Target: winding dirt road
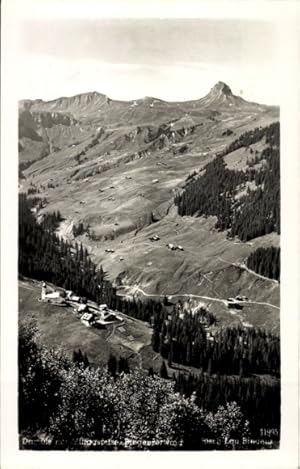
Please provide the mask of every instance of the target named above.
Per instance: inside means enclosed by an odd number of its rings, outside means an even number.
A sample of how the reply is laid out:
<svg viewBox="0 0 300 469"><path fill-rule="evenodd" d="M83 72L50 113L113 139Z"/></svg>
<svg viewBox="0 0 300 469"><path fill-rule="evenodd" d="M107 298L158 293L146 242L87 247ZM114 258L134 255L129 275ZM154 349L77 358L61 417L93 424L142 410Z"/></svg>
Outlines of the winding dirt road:
<svg viewBox="0 0 300 469"><path fill-rule="evenodd" d="M152 297L163 298L167 296L173 297L179 297L196 298L222 303L227 307L227 301L228 300L214 297L210 297L202 295L188 294L190 293L182 294L155 294L147 293L137 285L122 285L122 289L123 288L132 290L131 296L137 293L137 292L141 293L144 297ZM280 310L280 308L270 303L247 300L242 302L243 305L259 305L266 306ZM127 296L128 294L117 293L121 296Z"/></svg>

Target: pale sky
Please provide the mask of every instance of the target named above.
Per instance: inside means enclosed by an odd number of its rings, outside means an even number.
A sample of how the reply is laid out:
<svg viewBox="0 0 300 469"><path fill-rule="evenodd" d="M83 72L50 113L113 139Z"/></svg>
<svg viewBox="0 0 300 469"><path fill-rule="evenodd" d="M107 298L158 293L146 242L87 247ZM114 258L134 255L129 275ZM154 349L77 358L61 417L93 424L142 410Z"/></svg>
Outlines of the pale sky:
<svg viewBox="0 0 300 469"><path fill-rule="evenodd" d="M19 24L19 60L20 72L18 80L18 99L32 98L51 99L92 91L98 91L114 99L128 100L151 96L167 100L179 100L196 99L204 96L217 81L225 81L235 94L240 94L246 99L268 104L278 104L280 83L278 49L279 51L279 35L275 22L240 19L181 19L177 18L162 19L156 18L152 19L66 18L35 19L29 18Z"/></svg>

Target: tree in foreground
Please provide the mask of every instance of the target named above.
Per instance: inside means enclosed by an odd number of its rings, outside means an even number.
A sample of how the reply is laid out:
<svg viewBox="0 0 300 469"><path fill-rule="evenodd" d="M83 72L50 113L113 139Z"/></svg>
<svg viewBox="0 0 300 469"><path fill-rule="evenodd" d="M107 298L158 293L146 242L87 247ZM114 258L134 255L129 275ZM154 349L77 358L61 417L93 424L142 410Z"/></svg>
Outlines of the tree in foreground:
<svg viewBox="0 0 300 469"><path fill-rule="evenodd" d="M82 449L81 439L105 442L89 449L107 450L118 449L185 449L194 450L205 449L202 440L212 435L223 441L223 446L228 448L227 440L247 434L249 425L244 419L239 406L234 402L218 408L216 413L208 413L196 405L194 396L187 398L175 391L175 382L150 375L139 369L113 376L106 367L100 368L84 367L84 363L72 363L61 350L48 350L39 344L35 324L30 322L21 325L19 340L19 392L20 418L19 427L21 435L28 435L37 439L41 433L47 434L56 448L59 443L61 449Z"/></svg>
<svg viewBox="0 0 300 469"><path fill-rule="evenodd" d="M249 422L244 418L240 408L236 402L228 402L225 407L220 405L216 413L209 412L204 420L214 436L219 439L224 446L230 446L235 449L236 441L241 442L242 438L249 436Z"/></svg>

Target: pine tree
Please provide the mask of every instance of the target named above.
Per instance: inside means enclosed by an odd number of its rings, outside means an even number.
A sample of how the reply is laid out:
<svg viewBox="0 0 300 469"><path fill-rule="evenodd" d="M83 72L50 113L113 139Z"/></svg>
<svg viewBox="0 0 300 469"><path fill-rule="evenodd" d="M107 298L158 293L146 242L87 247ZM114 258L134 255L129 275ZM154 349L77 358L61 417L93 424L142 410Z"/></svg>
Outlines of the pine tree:
<svg viewBox="0 0 300 469"><path fill-rule="evenodd" d="M160 374L161 378L163 378L167 379L168 377L168 373L166 365L164 361L163 360L161 366L160 370Z"/></svg>
<svg viewBox="0 0 300 469"><path fill-rule="evenodd" d="M173 350L174 346L173 345L173 341L171 340L168 356L168 366L171 367L172 367L173 359Z"/></svg>
<svg viewBox="0 0 300 469"><path fill-rule="evenodd" d="M121 374L122 372L127 373L129 373L129 366L127 358L121 357L119 358L118 367L118 373Z"/></svg>
<svg viewBox="0 0 300 469"><path fill-rule="evenodd" d="M85 368L89 367L90 364L88 358L87 353L84 353L83 357L83 361L84 367Z"/></svg>
<svg viewBox="0 0 300 469"><path fill-rule="evenodd" d="M210 376L212 372L212 359L210 358L209 357L207 369L207 374Z"/></svg>
<svg viewBox="0 0 300 469"><path fill-rule="evenodd" d="M110 354L107 364L108 370L111 374L111 375L115 377L116 376L117 366L117 362L116 357L112 354Z"/></svg>

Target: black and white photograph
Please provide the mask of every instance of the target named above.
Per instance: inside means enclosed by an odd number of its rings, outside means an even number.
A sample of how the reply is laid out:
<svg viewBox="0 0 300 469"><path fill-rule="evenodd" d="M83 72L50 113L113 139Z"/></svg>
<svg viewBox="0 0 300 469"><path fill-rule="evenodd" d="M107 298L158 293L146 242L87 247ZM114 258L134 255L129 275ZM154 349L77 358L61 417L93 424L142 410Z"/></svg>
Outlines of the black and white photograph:
<svg viewBox="0 0 300 469"><path fill-rule="evenodd" d="M39 2L41 15L31 7L19 20L16 43L18 61L16 125L17 129L18 278L17 347L17 447L23 454L38 452L192 452L201 456L201 452L274 452L282 447L282 330L281 291L282 174L284 170L281 150L282 61L278 51L282 46L278 23L270 14L238 15L193 14L173 15L170 1L161 14L134 15L134 8L120 15L117 10L85 8L85 14L74 15L78 2L61 1L62 9L52 9L49 2Z"/></svg>

